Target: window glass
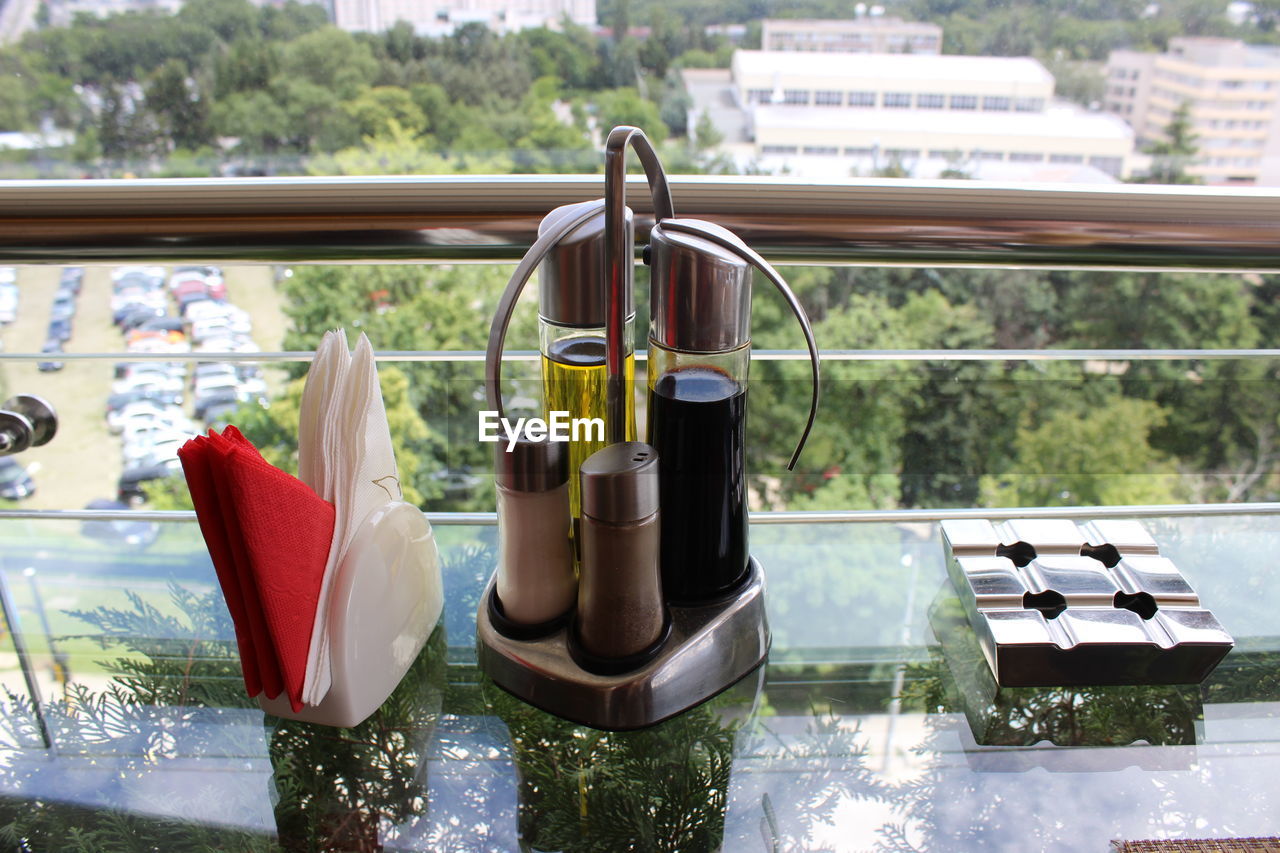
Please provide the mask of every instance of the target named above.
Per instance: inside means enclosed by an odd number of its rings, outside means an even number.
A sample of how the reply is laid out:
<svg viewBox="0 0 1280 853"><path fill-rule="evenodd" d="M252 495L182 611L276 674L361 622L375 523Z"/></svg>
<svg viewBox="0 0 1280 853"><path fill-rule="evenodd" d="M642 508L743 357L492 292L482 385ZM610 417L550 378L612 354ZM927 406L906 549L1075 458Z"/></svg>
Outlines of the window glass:
<svg viewBox="0 0 1280 853"><path fill-rule="evenodd" d="M852 107L871 107L876 105L876 94L872 91L850 91L848 94L848 105Z"/></svg>
<svg viewBox="0 0 1280 853"><path fill-rule="evenodd" d="M910 93L896 92L886 92L883 97L883 106L887 108L910 108L912 101L912 96Z"/></svg>

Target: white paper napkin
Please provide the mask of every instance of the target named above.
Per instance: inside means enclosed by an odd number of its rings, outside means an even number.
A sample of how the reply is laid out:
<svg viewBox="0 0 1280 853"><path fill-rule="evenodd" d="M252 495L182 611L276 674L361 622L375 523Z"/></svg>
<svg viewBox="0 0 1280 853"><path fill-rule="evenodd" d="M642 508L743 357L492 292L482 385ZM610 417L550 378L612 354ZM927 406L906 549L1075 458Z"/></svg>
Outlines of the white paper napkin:
<svg viewBox="0 0 1280 853"><path fill-rule="evenodd" d="M300 408L299 439L299 477L335 507L334 533L322 583L309 651L302 701L317 705L330 690L329 601L333 578L361 522L374 510L402 497L383 400L379 387L373 350L367 336L361 333L353 354L348 351L343 330L328 331L321 343L307 377Z"/></svg>

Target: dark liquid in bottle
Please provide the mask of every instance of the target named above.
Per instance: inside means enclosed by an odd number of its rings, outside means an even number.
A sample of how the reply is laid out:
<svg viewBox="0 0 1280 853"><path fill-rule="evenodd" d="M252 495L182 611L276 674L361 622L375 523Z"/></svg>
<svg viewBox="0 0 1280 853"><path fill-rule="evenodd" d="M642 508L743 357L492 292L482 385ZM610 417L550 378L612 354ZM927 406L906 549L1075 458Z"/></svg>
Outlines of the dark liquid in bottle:
<svg viewBox="0 0 1280 853"><path fill-rule="evenodd" d="M745 574L748 558L748 526L744 445L746 388L722 371L706 367L689 367L666 372L655 381L649 399L649 440L659 456L661 516L660 554L664 597L677 604L705 601L733 588Z"/></svg>

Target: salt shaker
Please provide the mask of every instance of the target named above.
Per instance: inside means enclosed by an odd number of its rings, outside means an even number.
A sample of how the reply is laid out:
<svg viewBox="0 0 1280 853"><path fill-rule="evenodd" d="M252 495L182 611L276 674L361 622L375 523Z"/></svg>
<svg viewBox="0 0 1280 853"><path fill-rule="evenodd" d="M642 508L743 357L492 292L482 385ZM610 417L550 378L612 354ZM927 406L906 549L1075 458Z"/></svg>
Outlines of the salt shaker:
<svg viewBox="0 0 1280 853"><path fill-rule="evenodd" d="M581 533L581 571L575 637L581 663L594 670L626 670L639 665L658 650L669 627L663 598L659 562L659 503L657 451L643 442L620 442L608 446L587 457L580 469L582 502Z"/></svg>
<svg viewBox="0 0 1280 853"><path fill-rule="evenodd" d="M568 456L564 443L521 439L509 451L500 443L495 453L499 542L496 590L501 616L508 622L518 626L536 626L554 622L571 610L577 593L572 551L568 475Z"/></svg>

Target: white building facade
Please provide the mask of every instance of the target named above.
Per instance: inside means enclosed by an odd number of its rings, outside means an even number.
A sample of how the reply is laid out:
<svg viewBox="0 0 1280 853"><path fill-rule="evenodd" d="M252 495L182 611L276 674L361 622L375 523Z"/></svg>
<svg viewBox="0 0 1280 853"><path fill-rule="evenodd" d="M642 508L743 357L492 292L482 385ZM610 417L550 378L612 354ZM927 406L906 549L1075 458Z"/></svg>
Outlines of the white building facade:
<svg viewBox="0 0 1280 853"><path fill-rule="evenodd" d="M1167 54L1115 51L1109 55L1106 71L1105 109L1130 123L1140 143L1163 139L1167 125L1182 104L1187 104L1198 153L1195 160L1185 171L1211 184L1253 184L1280 185L1280 51L1273 47L1256 47L1225 38L1171 38Z"/></svg>
<svg viewBox="0 0 1280 853"><path fill-rule="evenodd" d="M949 167L972 174L985 164L1006 163L1027 173L1042 167L1088 167L1118 179L1128 174L1135 136L1126 124L1115 117L1053 102L1054 78L1039 62L1029 58L866 54L832 55L739 50L733 58L732 75L735 97L747 112L757 158L766 166L813 172L811 158L828 158L832 173L878 170L892 164L912 175L932 176Z"/></svg>
<svg viewBox="0 0 1280 853"><path fill-rule="evenodd" d="M466 23L480 23L497 32L511 32L544 26L555 29L566 19L577 25L594 28L597 22L596 0L333 0L333 16L335 25L344 30L356 32L382 32L403 20L411 25L417 34L427 36L447 36Z"/></svg>
<svg viewBox="0 0 1280 853"><path fill-rule="evenodd" d="M939 54L942 46L942 28L935 24L875 16L841 20L786 19L765 19L762 24L762 50L772 51Z"/></svg>

